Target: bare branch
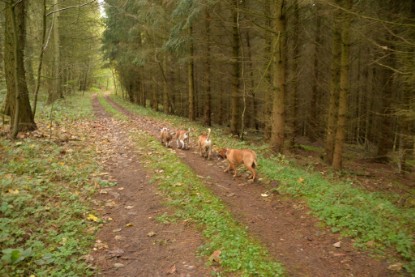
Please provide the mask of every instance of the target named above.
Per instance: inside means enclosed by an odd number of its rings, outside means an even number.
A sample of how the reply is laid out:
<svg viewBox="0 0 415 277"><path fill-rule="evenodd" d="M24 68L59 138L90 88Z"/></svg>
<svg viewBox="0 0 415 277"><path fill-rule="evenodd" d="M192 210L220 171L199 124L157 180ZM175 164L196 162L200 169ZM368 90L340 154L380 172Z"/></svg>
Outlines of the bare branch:
<svg viewBox="0 0 415 277"><path fill-rule="evenodd" d="M95 0L91 0L93 1L88 2L78 5L70 6L66 7L56 10L54 10L48 13L46 16L49 16L55 13L66 10L74 8L80 8L93 3L97 1Z"/></svg>

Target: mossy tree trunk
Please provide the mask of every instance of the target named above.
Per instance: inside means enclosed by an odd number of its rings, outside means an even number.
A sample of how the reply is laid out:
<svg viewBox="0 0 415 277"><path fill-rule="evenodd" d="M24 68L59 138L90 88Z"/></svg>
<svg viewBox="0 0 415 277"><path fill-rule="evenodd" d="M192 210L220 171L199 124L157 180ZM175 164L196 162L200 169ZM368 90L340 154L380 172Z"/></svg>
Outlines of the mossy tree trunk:
<svg viewBox="0 0 415 277"><path fill-rule="evenodd" d="M11 116L11 121L15 125L10 129L14 138L19 131L31 131L36 129L36 126L30 104L27 85L25 76L24 59L24 52L26 31L25 26L25 17L26 1L7 1L5 11L5 26L4 55L5 75L7 86L7 90L5 106L5 114Z"/></svg>

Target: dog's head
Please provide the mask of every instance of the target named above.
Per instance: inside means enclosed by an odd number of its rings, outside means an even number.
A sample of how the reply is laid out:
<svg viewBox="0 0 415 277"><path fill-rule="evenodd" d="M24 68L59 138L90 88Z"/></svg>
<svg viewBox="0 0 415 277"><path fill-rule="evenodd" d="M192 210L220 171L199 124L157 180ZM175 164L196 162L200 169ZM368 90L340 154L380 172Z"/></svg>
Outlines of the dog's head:
<svg viewBox="0 0 415 277"><path fill-rule="evenodd" d="M225 153L227 153L227 149L225 148L220 148L222 149L218 149L217 154L218 152L218 157L222 158L220 159L225 159L227 158L227 154Z"/></svg>

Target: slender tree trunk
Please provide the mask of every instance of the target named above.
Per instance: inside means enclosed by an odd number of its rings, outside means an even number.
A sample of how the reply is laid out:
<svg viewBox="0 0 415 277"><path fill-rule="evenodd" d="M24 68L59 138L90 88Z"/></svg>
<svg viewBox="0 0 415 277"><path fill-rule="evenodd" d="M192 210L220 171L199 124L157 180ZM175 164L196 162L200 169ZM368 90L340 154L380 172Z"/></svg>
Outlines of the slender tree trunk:
<svg viewBox="0 0 415 277"><path fill-rule="evenodd" d="M36 126L30 104L25 74L24 64L25 32L25 17L26 1L21 1L17 3L13 1L7 1L5 11L5 34L4 49L5 73L7 88L5 107L5 114L10 116L12 124L11 129L11 134L14 139L19 131L31 131L36 129Z"/></svg>
<svg viewBox="0 0 415 277"><path fill-rule="evenodd" d="M35 89L34 94L34 99L33 116L35 116L37 107L38 94L39 92L41 81L41 75L43 62L43 58L45 50L46 34L46 0L43 0L42 9L42 32L41 47L40 51L39 62L37 70L37 80Z"/></svg>
<svg viewBox="0 0 415 277"><path fill-rule="evenodd" d="M290 149L294 148L296 143L296 136L298 133L298 121L297 117L298 109L298 70L299 48L299 38L300 34L299 21L299 13L298 0L294 0L292 5L293 12L292 21L286 24L293 26L293 32L292 45L288 48L291 48L292 54L290 60L291 66L286 65L288 69L289 67L288 79L291 79L289 92L287 92L287 101L288 105L287 110L287 123L288 127L286 131L287 135L287 139L289 144ZM318 6L314 8L318 9Z"/></svg>
<svg viewBox="0 0 415 277"><path fill-rule="evenodd" d="M232 74L232 80L231 103L231 115L230 130L233 135L239 135L240 123L239 125L240 117L240 76L241 72L240 67L240 54L241 48L240 41L240 37L238 29L238 18L239 0L234 0L233 21L233 30L232 53L232 63L233 67Z"/></svg>
<svg viewBox="0 0 415 277"><path fill-rule="evenodd" d="M167 70L168 64L167 59L168 59L166 55L164 55L163 58L163 66L160 64L159 63L160 66L163 79L163 112L167 114L169 114L169 109L170 95L170 91L168 82L167 77L165 74L165 73Z"/></svg>
<svg viewBox="0 0 415 277"><path fill-rule="evenodd" d="M210 44L211 34L210 20L211 20L210 14L208 10L206 10L205 15L205 22L207 47L206 58L206 74L205 78L206 82L206 99L204 109L204 123L207 127L212 125L212 120L211 116L212 112L212 94L211 89L212 91L211 84L211 48Z"/></svg>
<svg viewBox="0 0 415 277"><path fill-rule="evenodd" d="M286 84L285 67L286 36L285 23L285 0L274 0L272 7L272 14L274 18L273 20L272 26L275 33L273 38L272 49L273 56L272 69L272 89L273 93L272 126L270 144L271 148L274 153L282 153L284 148L285 114L285 88Z"/></svg>
<svg viewBox="0 0 415 277"><path fill-rule="evenodd" d="M256 130L259 130L258 117L258 102L256 98L255 84L254 75L254 71L252 57L252 52L249 31L247 31L246 34L246 43L248 54L249 75L250 85L250 94L252 99L250 100L251 114L250 119L249 126L253 126Z"/></svg>
<svg viewBox="0 0 415 277"><path fill-rule="evenodd" d="M265 103L264 120L263 118L264 124L264 137L266 141L270 140L271 136L272 123L271 119L272 115L272 103L273 97L272 90L271 65L273 59L272 34L271 32L267 32L265 35L266 44L265 51L266 60L268 61L264 69L265 79L269 88L266 93L265 98ZM266 15L267 25L271 29L273 28L272 24L271 19L274 15L271 14L271 0L265 0L264 9L264 14Z"/></svg>
<svg viewBox="0 0 415 277"><path fill-rule="evenodd" d="M194 49L193 42L190 42L189 51L190 61L189 59L188 66L188 118L193 121L195 120L195 95L194 74ZM189 27L189 37L192 38L192 27Z"/></svg>
<svg viewBox="0 0 415 277"><path fill-rule="evenodd" d="M342 167L342 161L343 149L346 135L347 109L348 102L347 100L349 92L349 70L350 64L349 59L350 45L349 36L351 20L349 15L346 15L342 24L342 35L341 60L340 71L339 94L339 103L338 110L337 127L336 131L334 151L333 156L333 161L332 165L335 170L340 170ZM352 0L345 0L346 2L345 8L350 10L352 4Z"/></svg>
<svg viewBox="0 0 415 277"><path fill-rule="evenodd" d="M326 130L325 147L325 155L324 159L327 164L331 165L333 161L334 146L336 130L337 113L339 89L340 68L341 42L341 37L339 29L337 23L335 22L333 27L332 46L332 51L331 70L330 68L331 74L329 97L327 116Z"/></svg>
<svg viewBox="0 0 415 277"><path fill-rule="evenodd" d="M59 26L59 5L58 0L53 0L53 6L54 12L52 16L52 21L53 27L52 31L53 53L53 59L51 85L49 88L48 100L47 101L48 104L52 103L63 96L61 90L60 61L61 57L60 56L60 49Z"/></svg>
<svg viewBox="0 0 415 277"><path fill-rule="evenodd" d="M321 32L320 28L321 22L321 17L316 15L315 45L313 61L313 69L312 92L308 119L308 123L309 129L308 136L311 142L315 142L317 140L319 132L318 131L319 126L318 115L319 89L318 89L319 75L318 77L319 71L319 59L318 55L319 55Z"/></svg>

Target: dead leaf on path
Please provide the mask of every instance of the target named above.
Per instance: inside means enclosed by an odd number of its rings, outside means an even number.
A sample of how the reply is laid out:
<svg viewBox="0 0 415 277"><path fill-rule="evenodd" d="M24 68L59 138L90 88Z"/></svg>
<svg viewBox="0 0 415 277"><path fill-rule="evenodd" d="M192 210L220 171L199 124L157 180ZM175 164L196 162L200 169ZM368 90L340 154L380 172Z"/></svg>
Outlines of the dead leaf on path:
<svg viewBox="0 0 415 277"><path fill-rule="evenodd" d="M96 249L108 249L108 245L100 240L96 240L96 241L95 245L94 245Z"/></svg>
<svg viewBox="0 0 415 277"><path fill-rule="evenodd" d="M106 207L111 207L111 208L116 206L116 204L114 200L107 200L105 204Z"/></svg>
<svg viewBox="0 0 415 277"><path fill-rule="evenodd" d="M124 254L124 250L120 249L121 248L118 248L108 251L108 254L111 258L118 257L122 256Z"/></svg>
<svg viewBox="0 0 415 277"><path fill-rule="evenodd" d="M131 223L128 223L124 226L126 227L130 227L135 226Z"/></svg>
<svg viewBox="0 0 415 277"><path fill-rule="evenodd" d="M403 264L401 263L397 263L393 264L389 266L388 265L388 270L399 272L402 270L403 266Z"/></svg>
<svg viewBox="0 0 415 277"><path fill-rule="evenodd" d="M98 222L99 220L99 218L92 214L88 214L87 219L88 220L95 222Z"/></svg>
<svg viewBox="0 0 415 277"><path fill-rule="evenodd" d="M147 235L148 237L152 237L156 236L156 233L154 231L150 231Z"/></svg>
<svg viewBox="0 0 415 277"><path fill-rule="evenodd" d="M92 261L93 263L94 259L92 255L88 254L87 255L83 255L81 258L87 262L91 263Z"/></svg>
<svg viewBox="0 0 415 277"><path fill-rule="evenodd" d="M177 272L177 270L175 264L171 266L170 269L166 271L166 274L173 274Z"/></svg>
<svg viewBox="0 0 415 277"><path fill-rule="evenodd" d="M120 263L115 263L112 265L116 268L119 268L124 267L124 264Z"/></svg>
<svg viewBox="0 0 415 277"><path fill-rule="evenodd" d="M341 241L339 241L333 244L333 246L337 248L340 248L341 246Z"/></svg>
<svg viewBox="0 0 415 277"><path fill-rule="evenodd" d="M124 237L120 235L117 235L113 238L117 241L125 240L124 239Z"/></svg>
<svg viewBox="0 0 415 277"><path fill-rule="evenodd" d="M267 197L270 195L266 192L264 193L262 193L261 196L263 197Z"/></svg>
<svg viewBox="0 0 415 277"><path fill-rule="evenodd" d="M122 231L122 228L118 228L111 231L114 232L114 233Z"/></svg>
<svg viewBox="0 0 415 277"><path fill-rule="evenodd" d="M130 209L134 208L134 206L125 206L125 209Z"/></svg>
<svg viewBox="0 0 415 277"><path fill-rule="evenodd" d="M220 264L221 262L220 253L221 255L221 250L217 250L215 251L210 255L209 260L212 263L216 263Z"/></svg>

